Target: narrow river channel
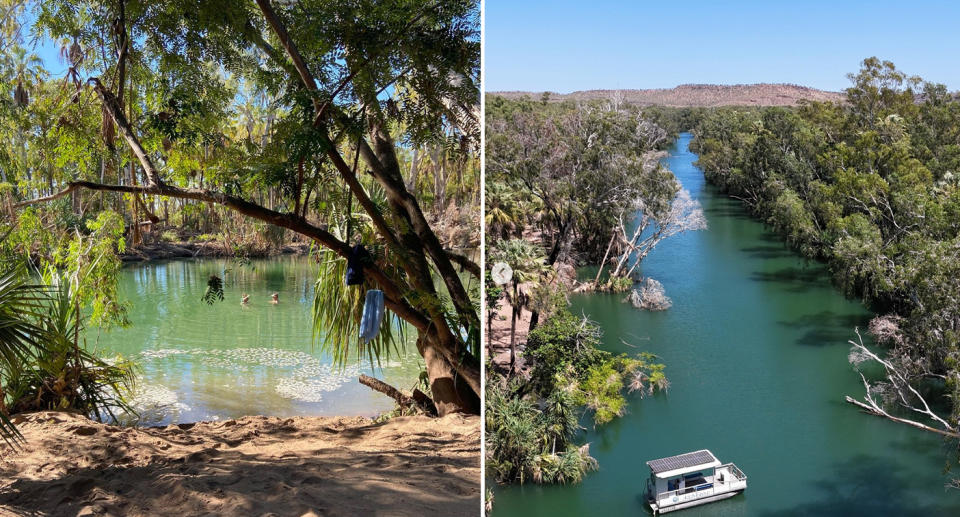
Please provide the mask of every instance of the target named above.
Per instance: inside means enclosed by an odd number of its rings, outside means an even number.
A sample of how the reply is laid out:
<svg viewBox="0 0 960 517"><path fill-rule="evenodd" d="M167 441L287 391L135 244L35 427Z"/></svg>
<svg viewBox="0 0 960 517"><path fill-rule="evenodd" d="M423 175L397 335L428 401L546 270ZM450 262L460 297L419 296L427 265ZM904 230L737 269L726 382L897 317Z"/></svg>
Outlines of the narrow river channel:
<svg viewBox="0 0 960 517"><path fill-rule="evenodd" d="M742 496L680 512L677 516L830 515L960 515L960 492L944 488L945 445L937 436L866 415L844 402L844 395L860 396L863 388L846 359L855 326L865 327L871 316L856 300L846 300L831 284L824 266L805 260L783 246L779 238L749 216L741 206L706 183L688 146L693 136L682 134L664 163L703 206L710 229L665 240L643 263L643 274L661 281L674 306L661 313L642 312L610 295L582 295L572 298L574 313L584 312L605 330L605 348L615 352L649 351L660 356L672 384L668 394L642 399L632 395L628 415L586 435L601 469L574 486L516 486L495 488L494 516L641 515L649 512L640 498L648 472L645 461L707 447L723 462L734 462L747 474L749 487Z"/></svg>

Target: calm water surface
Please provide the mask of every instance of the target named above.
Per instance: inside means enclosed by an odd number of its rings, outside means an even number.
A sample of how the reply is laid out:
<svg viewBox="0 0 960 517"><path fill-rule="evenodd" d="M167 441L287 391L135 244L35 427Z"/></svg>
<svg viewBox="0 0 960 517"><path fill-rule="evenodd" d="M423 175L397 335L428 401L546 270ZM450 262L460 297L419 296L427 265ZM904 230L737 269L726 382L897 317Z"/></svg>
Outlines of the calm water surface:
<svg viewBox="0 0 960 517"><path fill-rule="evenodd" d="M125 267L121 276L121 295L132 303L129 328L100 333L91 330L86 339L107 354L118 353L139 363L141 367L135 403L146 425L221 419L260 414L276 416L313 415L374 415L393 408L394 401L359 384L358 374L374 375L404 390L414 386L421 364L414 345L402 357L383 362L380 368L372 369L368 361L356 361L341 368L332 365L331 358L312 345L312 301L317 268L305 257L283 257L240 264L231 260L210 259L160 262ZM225 300L210 306L200 301L211 273L224 279ZM250 304L240 305L241 293L250 293ZM272 292L279 292L279 305L269 303Z"/></svg>
<svg viewBox="0 0 960 517"><path fill-rule="evenodd" d="M860 397L863 388L846 358L855 325L864 328L871 316L858 302L844 299L831 285L826 270L791 253L762 224L750 219L741 207L706 184L688 147L692 136L683 133L665 163L704 208L710 229L665 240L645 261L642 274L661 280L674 307L660 313L640 312L611 295L582 295L574 298L572 310L585 313L605 328L605 348L617 352L649 351L661 356L672 384L668 394L632 400L626 416L586 436L601 469L576 486L497 487L493 512L496 516L641 515L650 511L641 502L648 460L704 448L712 450L721 461L735 462L747 474L749 487L743 496L679 512L677 516L880 515L960 515L960 492L946 490L944 444L936 436L863 414L843 401L844 394Z"/></svg>

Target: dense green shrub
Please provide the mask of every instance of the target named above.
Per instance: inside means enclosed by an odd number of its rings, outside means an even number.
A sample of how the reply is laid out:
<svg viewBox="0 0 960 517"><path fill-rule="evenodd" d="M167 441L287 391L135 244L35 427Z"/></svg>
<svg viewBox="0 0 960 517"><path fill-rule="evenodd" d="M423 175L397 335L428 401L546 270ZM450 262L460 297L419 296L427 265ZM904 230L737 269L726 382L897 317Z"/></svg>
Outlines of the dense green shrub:
<svg viewBox="0 0 960 517"><path fill-rule="evenodd" d="M581 432L580 419L586 413L592 413L595 425L602 425L625 413L627 405L624 391L637 392L641 395L668 388L663 365L655 363L652 354L641 354L635 358L614 354L598 349L603 334L593 322L575 316L564 307L557 310L528 337L527 356L534 363L530 378L517 377L510 380L495 374L487 381L486 404L487 470L496 481L504 483L532 481L538 483L561 483L578 482L597 465L586 446L573 443Z"/></svg>

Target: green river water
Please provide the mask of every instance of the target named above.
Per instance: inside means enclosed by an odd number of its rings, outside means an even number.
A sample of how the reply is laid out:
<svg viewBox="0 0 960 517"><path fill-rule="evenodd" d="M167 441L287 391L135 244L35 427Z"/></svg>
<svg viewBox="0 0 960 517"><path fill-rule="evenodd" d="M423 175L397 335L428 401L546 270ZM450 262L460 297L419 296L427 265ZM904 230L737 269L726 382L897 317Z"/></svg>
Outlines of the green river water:
<svg viewBox="0 0 960 517"><path fill-rule="evenodd" d="M749 476L747 492L731 499L681 511L678 517L814 515L870 516L891 515L960 515L960 491L944 489L945 445L937 436L864 414L843 401L846 394L860 398L864 387L846 359L855 326L865 327L871 316L857 301L846 299L831 286L826 268L792 253L762 224L750 218L741 206L707 185L688 147L692 135L683 134L664 162L704 208L710 229L667 239L643 262L643 274L661 281L674 306L665 312L644 312L620 301L622 296L595 294L574 296L572 310L595 319L605 331L604 348L617 352L651 351L661 357L672 385L668 393L642 399L632 395L627 415L602 428L585 433L601 469L588 475L582 484L570 486L515 486L495 488L494 516L504 516L642 515L650 512L640 499L648 472L645 461L707 447L723 462L734 462Z"/></svg>
<svg viewBox="0 0 960 517"><path fill-rule="evenodd" d="M116 353L135 360L141 367L134 404L141 414L141 424L161 424L235 418L244 415L292 416L297 415L374 415L393 408L393 400L358 383L359 373L374 375L402 389L410 389L418 378L420 363L414 345L401 357L381 363L382 368L372 368L366 359L338 368L312 342L312 306L317 267L306 257L281 257L240 264L231 260L209 259L155 262L123 268L120 295L132 303L129 318L133 326L101 333L90 331L86 339L108 355ZM211 273L223 277L225 300L209 306L200 300ZM250 293L250 303L244 307L240 303L242 293ZM270 304L270 294L278 291L280 304Z"/></svg>

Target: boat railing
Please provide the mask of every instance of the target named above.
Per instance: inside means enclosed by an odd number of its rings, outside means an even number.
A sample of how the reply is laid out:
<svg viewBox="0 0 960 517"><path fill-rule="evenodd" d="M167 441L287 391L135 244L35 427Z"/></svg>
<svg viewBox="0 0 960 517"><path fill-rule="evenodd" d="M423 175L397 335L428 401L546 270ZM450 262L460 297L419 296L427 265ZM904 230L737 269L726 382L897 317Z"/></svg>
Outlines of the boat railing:
<svg viewBox="0 0 960 517"><path fill-rule="evenodd" d="M706 490L711 490L711 494L714 487L714 482L706 482L697 485L685 487L680 489L663 492L657 494L657 499L660 500L669 498L682 496L695 493L702 493Z"/></svg>
<svg viewBox="0 0 960 517"><path fill-rule="evenodd" d="M736 465L732 463L728 463L716 468L719 470L724 468L734 476L737 480L742 481L746 481L747 477Z"/></svg>

